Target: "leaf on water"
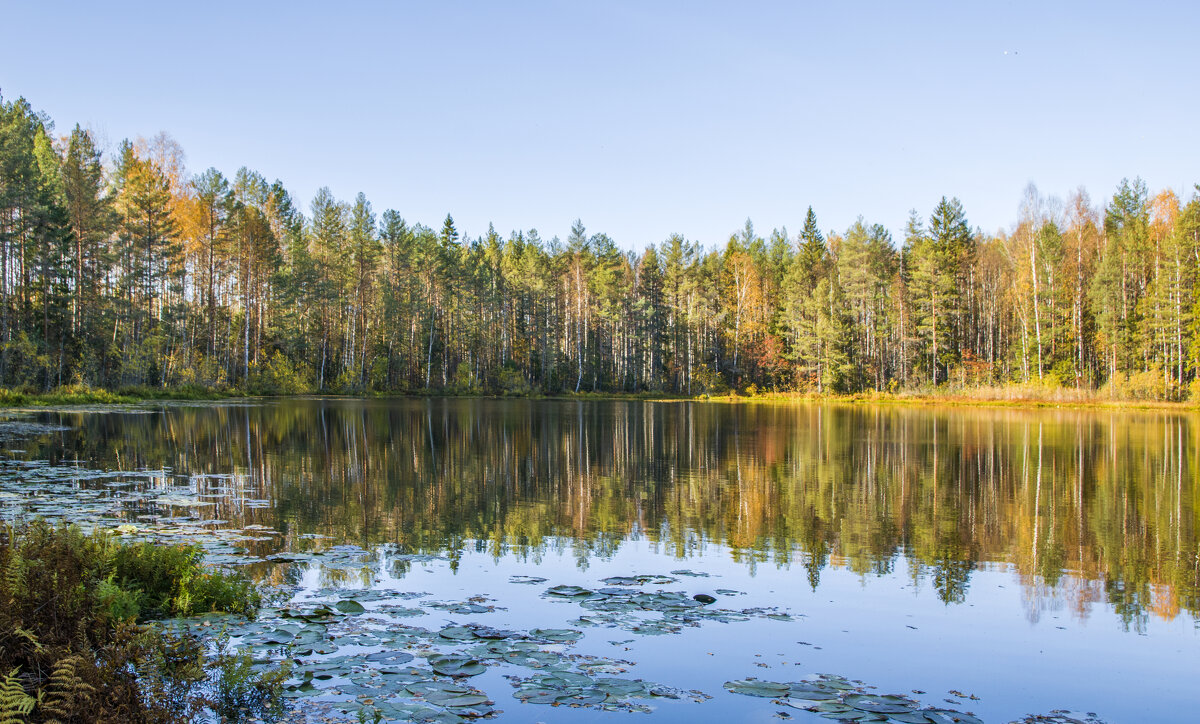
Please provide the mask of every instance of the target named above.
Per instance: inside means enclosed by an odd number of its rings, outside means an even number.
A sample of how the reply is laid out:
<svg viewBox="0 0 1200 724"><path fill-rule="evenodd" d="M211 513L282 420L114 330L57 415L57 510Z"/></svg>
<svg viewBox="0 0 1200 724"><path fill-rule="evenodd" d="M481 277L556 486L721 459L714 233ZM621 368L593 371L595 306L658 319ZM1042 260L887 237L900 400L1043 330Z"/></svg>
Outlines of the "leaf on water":
<svg viewBox="0 0 1200 724"><path fill-rule="evenodd" d="M485 694L473 692L462 693L447 691L437 691L429 693L424 697L427 702L441 706L452 707L469 707L487 703L489 700Z"/></svg>
<svg viewBox="0 0 1200 724"><path fill-rule="evenodd" d="M605 701L608 697L606 693L597 691L584 691L577 693L571 693L560 695L555 701L560 704L575 704L588 705L597 704Z"/></svg>
<svg viewBox="0 0 1200 724"><path fill-rule="evenodd" d="M370 662L392 666L404 664L414 660L414 656L406 652L394 651L382 651L366 655L365 660Z"/></svg>
<svg viewBox="0 0 1200 724"><path fill-rule="evenodd" d="M544 593L551 596L572 598L590 595L593 591L574 585L558 585L549 589Z"/></svg>
<svg viewBox="0 0 1200 724"><path fill-rule="evenodd" d="M542 577L525 575L514 575L510 577L509 582L516 584L540 584L546 582L548 579Z"/></svg>
<svg viewBox="0 0 1200 724"><path fill-rule="evenodd" d="M546 688L533 688L527 689L521 688L514 692L513 696L519 700L529 704L554 704L560 694L557 690Z"/></svg>
<svg viewBox="0 0 1200 724"><path fill-rule="evenodd" d="M365 607L357 601L352 599L348 599L346 600L338 601L334 606L335 608L343 613L350 614L358 614L366 611Z"/></svg>
<svg viewBox="0 0 1200 724"><path fill-rule="evenodd" d="M453 655L435 655L428 658L429 664L436 673L453 677L468 677L482 674L487 669L475 659Z"/></svg>
<svg viewBox="0 0 1200 724"><path fill-rule="evenodd" d="M474 630L466 626L451 625L442 629L438 633L442 638L459 641L467 641L476 639Z"/></svg>
<svg viewBox="0 0 1200 724"><path fill-rule="evenodd" d="M492 640L501 640L516 637L520 635L518 632L509 630L499 629L483 626L479 626L473 629L474 636L481 639Z"/></svg>
<svg viewBox="0 0 1200 724"><path fill-rule="evenodd" d="M723 684L724 688L734 693L757 697L770 698L786 697L788 690L787 684L753 679L728 681Z"/></svg>
<svg viewBox="0 0 1200 724"><path fill-rule="evenodd" d="M906 703L899 703L883 696L864 694L848 695L843 699L844 703L862 711L885 714L891 714L909 712L916 706L916 702Z"/></svg>
<svg viewBox="0 0 1200 724"><path fill-rule="evenodd" d="M558 643L574 642L583 636L581 631L573 629L546 629L536 628L529 632L530 636L547 641Z"/></svg>

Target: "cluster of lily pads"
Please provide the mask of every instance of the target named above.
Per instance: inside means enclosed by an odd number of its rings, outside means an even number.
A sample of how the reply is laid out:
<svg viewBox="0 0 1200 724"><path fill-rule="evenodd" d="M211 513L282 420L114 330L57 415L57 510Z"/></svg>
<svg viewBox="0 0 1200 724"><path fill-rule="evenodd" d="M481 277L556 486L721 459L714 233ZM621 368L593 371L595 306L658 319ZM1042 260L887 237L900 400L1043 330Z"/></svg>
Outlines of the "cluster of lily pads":
<svg viewBox="0 0 1200 724"><path fill-rule="evenodd" d="M815 712L829 719L857 722L894 722L900 724L982 724L981 720L971 714L949 709L922 706L919 702L904 695L868 693L862 684L837 675L822 674L807 680L792 682L774 682L752 678L725 682L724 688L733 693L757 697L770 698L780 705Z"/></svg>
<svg viewBox="0 0 1200 724"><path fill-rule="evenodd" d="M770 699L777 705L812 712L828 719L847 722L886 722L894 724L983 724L981 719L971 713L943 707L929 707L906 695L873 693L863 682L832 674L819 674L801 681L779 682L750 678L725 682L723 687L732 693ZM1009 724L1103 724L1094 714L1090 713L1077 718L1071 712L1060 710L1044 715L1030 715ZM959 692L951 692L965 698L971 698ZM784 711L782 718L789 718Z"/></svg>
<svg viewBox="0 0 1200 724"><path fill-rule="evenodd" d="M429 594L366 590L338 591L316 599L289 602L288 606L264 609L255 622L227 617L223 622L232 644L250 651L263 666L286 659L294 662L285 695L322 702L322 712L357 716L364 719L455 722L492 717L499 713L490 697L467 682L496 665L531 670L529 675L509 674L521 703L584 706L607 710L650 711L647 701L659 698L679 699L686 694L656 683L619 677L633 662L569 652L584 633L571 628L536 628L525 631L500 629L473 622L430 629L399 623L390 602L393 597L422 598ZM195 632L223 624L212 616L170 622L175 629ZM433 601L421 603L441 611L457 603ZM699 691L689 696L704 698Z"/></svg>
<svg viewBox="0 0 1200 724"><path fill-rule="evenodd" d="M685 692L669 687L640 680L607 676L590 676L583 673L556 670L527 677L510 677L515 689L514 697L526 704L542 704L597 708L609 711L636 711L649 713L653 708L634 700L650 701L657 698L680 699L688 695L696 702L709 698L700 691Z"/></svg>
<svg viewBox="0 0 1200 724"><path fill-rule="evenodd" d="M785 621L792 619L791 615L774 608L755 608L731 609L710 607L718 599L708 594L689 595L680 591L647 590L642 587L677 583L679 579L669 576L644 574L631 576L619 576L602 579L607 586L594 589L573 585L560 585L549 588L543 594L546 599L574 602L588 611L575 621L579 625L613 627L644 635L678 634L686 626L698 626L705 622L729 623L761 618ZM647 613L655 613L658 617L648 617ZM737 595L736 590L724 592Z"/></svg>

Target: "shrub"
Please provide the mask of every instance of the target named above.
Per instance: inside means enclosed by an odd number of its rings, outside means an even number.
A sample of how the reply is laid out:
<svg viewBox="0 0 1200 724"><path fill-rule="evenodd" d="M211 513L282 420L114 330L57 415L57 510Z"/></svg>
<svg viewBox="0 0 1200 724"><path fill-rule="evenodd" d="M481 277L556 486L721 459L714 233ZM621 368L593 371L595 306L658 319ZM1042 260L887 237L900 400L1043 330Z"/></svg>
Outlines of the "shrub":
<svg viewBox="0 0 1200 724"><path fill-rule="evenodd" d="M1170 392L1167 388L1164 379L1164 375L1161 365L1152 365L1150 369L1132 373L1118 373L1111 378L1102 390L1113 399L1127 400L1162 400L1170 398Z"/></svg>
<svg viewBox="0 0 1200 724"><path fill-rule="evenodd" d="M264 362L252 364L245 385L245 391L250 394L263 395L276 395L299 394L310 390L312 386L287 358L280 351L276 351ZM348 376L342 383L348 385L351 381Z"/></svg>
<svg viewBox="0 0 1200 724"><path fill-rule="evenodd" d="M197 613L224 611L252 615L257 609L261 599L253 584L242 577L215 571L205 571L201 565L202 551L198 546L159 546L149 542L118 546L113 551L110 581L114 581L124 590L135 593L138 607L143 618L161 616L185 616Z"/></svg>
<svg viewBox="0 0 1200 724"><path fill-rule="evenodd" d="M221 610L253 614L260 597L252 583L239 576L206 571L200 563L200 549L190 546L125 545L108 533L86 535L74 526L54 527L40 520L26 525L0 527L0 677L0 721L174 722L192 720L202 709L216 710L222 691L220 681L231 664L219 657L206 665L203 643L189 636L176 636L137 622L147 616ZM239 681L241 701L270 703L253 711L264 716L277 709L282 674L236 671L231 683Z"/></svg>
<svg viewBox="0 0 1200 724"><path fill-rule="evenodd" d="M706 365L699 365L693 368L693 390L698 393L702 392L715 395L725 394L729 391L729 387L723 375Z"/></svg>
<svg viewBox="0 0 1200 724"><path fill-rule="evenodd" d="M511 396L526 396L536 393L535 388L529 383L524 374L519 371L514 363L508 363L499 372L497 378L497 386L501 394Z"/></svg>

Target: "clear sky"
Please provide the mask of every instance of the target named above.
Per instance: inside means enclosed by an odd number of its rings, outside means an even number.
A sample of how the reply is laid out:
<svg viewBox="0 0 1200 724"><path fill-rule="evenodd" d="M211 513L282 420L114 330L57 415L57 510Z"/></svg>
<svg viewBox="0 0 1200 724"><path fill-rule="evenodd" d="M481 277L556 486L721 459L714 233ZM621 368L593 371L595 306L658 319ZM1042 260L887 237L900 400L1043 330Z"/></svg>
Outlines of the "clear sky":
<svg viewBox="0 0 1200 724"><path fill-rule="evenodd" d="M242 165L283 181L304 208L321 185L345 200L363 190L378 212L394 207L408 220L438 227L448 211L467 235L536 227L544 238L566 235L573 219L631 249L662 241L673 231L708 245L721 244L750 217L761 234L785 224L794 237L811 203L823 229L844 230L859 214L900 234L910 208L927 215L942 194L961 198L971 224L993 232L1014 222L1025 184L1062 196L1083 184L1097 203L1110 198L1121 177L1143 176L1151 189L1173 188L1186 199L1200 176L1199 2L775 2L333 2L0 2L0 90L7 100L24 95L65 133L77 122L98 132L107 143L166 130L183 146L191 173L213 166L230 176Z"/></svg>

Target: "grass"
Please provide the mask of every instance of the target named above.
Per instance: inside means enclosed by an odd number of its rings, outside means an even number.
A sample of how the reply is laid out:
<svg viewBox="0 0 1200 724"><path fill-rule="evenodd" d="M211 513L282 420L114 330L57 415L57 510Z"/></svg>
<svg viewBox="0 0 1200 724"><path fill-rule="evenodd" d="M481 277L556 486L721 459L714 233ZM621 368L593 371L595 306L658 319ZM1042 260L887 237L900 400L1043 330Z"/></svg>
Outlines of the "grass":
<svg viewBox="0 0 1200 724"><path fill-rule="evenodd" d="M564 392L555 394L537 393L514 395L451 391L409 392L374 391L341 393L335 392L311 393L329 397L352 399L383 399L407 397L527 399L687 401L696 400L735 402L763 401L778 402L828 402L852 404L885 404L1026 407L1151 409L1187 410L1200 408L1200 400L1164 401L1114 394L1109 389L1099 390L1026 384L988 386L927 388L890 392L865 392L849 394L820 394L809 392L724 391L711 394L701 393L693 395L643 391L633 392ZM239 390L188 386L176 388L126 387L116 391L74 386L47 392L32 392L0 388L0 407L46 407L101 404L130 404L158 400L216 401L251 396ZM294 395L261 395L267 397L289 397Z"/></svg>
<svg viewBox="0 0 1200 724"><path fill-rule="evenodd" d="M163 388L142 386L124 387L114 391L78 386L71 386L44 392L35 392L0 388L0 407L47 407L102 404L131 404L155 400L219 400L246 396L235 390L230 390L190 386L175 388Z"/></svg>
<svg viewBox="0 0 1200 724"><path fill-rule="evenodd" d="M1200 401L1165 401L1119 398L1088 390L1080 390L1072 388L1035 390L1014 386L930 391L922 390L899 392L870 392L851 394L763 393L752 395L724 394L694 398L713 401L738 402L824 403L929 406L1086 409L1126 409L1188 411L1200 410Z"/></svg>

